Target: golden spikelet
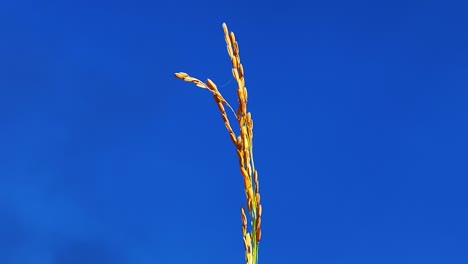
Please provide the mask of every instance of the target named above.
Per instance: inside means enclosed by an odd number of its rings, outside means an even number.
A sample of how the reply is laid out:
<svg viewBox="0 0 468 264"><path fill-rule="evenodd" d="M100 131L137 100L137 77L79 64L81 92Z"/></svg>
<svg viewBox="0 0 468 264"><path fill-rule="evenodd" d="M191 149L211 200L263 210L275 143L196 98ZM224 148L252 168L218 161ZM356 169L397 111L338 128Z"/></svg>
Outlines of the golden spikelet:
<svg viewBox="0 0 468 264"><path fill-rule="evenodd" d="M205 82L191 76L184 72L175 73L175 77L194 84L201 88L209 90L213 95L214 100L221 114L222 119L229 134L231 140L236 148L241 174L243 178L244 188L248 213L248 217L243 206L241 209L242 229L245 253L246 264L257 264L258 260L258 248L261 237L261 222L262 208L260 201L258 174L254 164L253 155L253 121L250 112L247 111L248 92L245 86L244 71L239 54L239 47L234 33L229 31L225 23L222 24L227 51L231 61L232 69L232 74L237 84L238 107L236 112L227 102L219 91L215 83L209 79ZM233 131L224 106L228 106L234 114L240 128L239 135ZM250 219L249 231L247 224Z"/></svg>

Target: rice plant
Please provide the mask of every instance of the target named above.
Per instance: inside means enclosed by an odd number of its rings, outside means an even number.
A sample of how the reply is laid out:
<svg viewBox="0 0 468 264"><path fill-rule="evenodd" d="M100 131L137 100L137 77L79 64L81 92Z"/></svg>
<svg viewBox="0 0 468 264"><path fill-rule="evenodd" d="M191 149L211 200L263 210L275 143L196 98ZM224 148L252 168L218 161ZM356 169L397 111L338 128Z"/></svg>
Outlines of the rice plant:
<svg viewBox="0 0 468 264"><path fill-rule="evenodd" d="M224 98L213 81L209 79L204 82L191 76L184 72L175 73L175 77L194 84L199 87L207 90L211 92L221 114L222 119L229 133L230 138L236 149L237 156L239 161L240 171L243 178L244 188L246 199L246 206L241 207L242 230L245 253L245 260L247 264L257 264L259 243L261 239L261 220L262 208L260 201L258 174L254 164L253 147L253 121L250 113L247 109L248 96L244 78L244 70L240 60L238 43L233 32L229 32L225 22L222 26L224 33L227 49L232 65L232 74L238 86L237 91L238 103L237 112L231 106ZM225 105L232 111L239 126L239 130L237 134L232 128L225 109Z"/></svg>

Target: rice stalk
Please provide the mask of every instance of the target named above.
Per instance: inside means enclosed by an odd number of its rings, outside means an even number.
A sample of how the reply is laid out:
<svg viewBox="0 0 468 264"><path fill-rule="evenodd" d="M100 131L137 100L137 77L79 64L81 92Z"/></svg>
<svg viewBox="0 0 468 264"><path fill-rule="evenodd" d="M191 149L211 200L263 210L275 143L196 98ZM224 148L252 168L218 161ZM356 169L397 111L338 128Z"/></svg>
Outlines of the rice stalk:
<svg viewBox="0 0 468 264"><path fill-rule="evenodd" d="M228 54L230 58L232 66L232 74L237 84L237 90L238 106L236 112L224 98L213 81L209 79L204 82L191 76L184 72L175 73L175 77L194 84L199 87L210 91L213 95L214 100L217 105L226 128L228 131L230 138L236 149L239 163L241 176L243 177L244 189L246 197L246 206L241 207L242 234L244 243L245 257L246 264L257 264L259 243L261 239L261 220L262 208L260 201L258 174L254 164L253 147L253 121L250 113L247 109L248 94L244 78L244 72L239 53L239 47L233 32L229 32L225 22L222 25ZM232 128L224 106L226 106L231 109L239 126L239 130L237 135Z"/></svg>

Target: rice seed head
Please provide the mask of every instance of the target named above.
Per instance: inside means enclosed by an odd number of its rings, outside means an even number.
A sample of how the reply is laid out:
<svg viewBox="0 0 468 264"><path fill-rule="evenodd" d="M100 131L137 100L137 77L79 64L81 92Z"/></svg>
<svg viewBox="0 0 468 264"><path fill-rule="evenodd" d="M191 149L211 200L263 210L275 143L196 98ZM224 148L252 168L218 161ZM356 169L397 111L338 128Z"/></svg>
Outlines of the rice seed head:
<svg viewBox="0 0 468 264"><path fill-rule="evenodd" d="M213 98L216 103L231 140L236 148L240 170L243 179L248 215L245 211L243 206L241 209L242 229L245 251L246 264L256 264L258 255L258 244L261 238L261 223L262 207L260 203L260 199L258 177L258 173L254 166L252 141L253 139L253 120L250 112L247 112L248 91L245 85L244 70L239 53L239 46L234 33L229 31L227 26L224 22L222 25L226 47L231 63L233 77L237 83L237 87L238 107L236 113L224 98L214 82L210 78L204 82L184 72L179 72L175 73L175 77L194 84L201 88L209 90L213 94ZM226 112L225 106L228 106L234 114L239 126L239 134L236 134L233 130ZM250 222L250 234L247 230L247 223Z"/></svg>

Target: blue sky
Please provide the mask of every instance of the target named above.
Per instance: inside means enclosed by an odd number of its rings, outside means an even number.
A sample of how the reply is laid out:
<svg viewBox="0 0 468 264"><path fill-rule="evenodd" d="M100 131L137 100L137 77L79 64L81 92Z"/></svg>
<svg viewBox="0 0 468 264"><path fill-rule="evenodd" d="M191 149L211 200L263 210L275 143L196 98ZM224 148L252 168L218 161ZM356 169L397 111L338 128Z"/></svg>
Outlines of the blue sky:
<svg viewBox="0 0 468 264"><path fill-rule="evenodd" d="M0 9L0 264L67 264L244 263L239 208L245 201L235 153L210 93L173 78L173 72L184 71L202 79L211 78L234 105L236 93L221 27L223 21L237 34L249 92L249 107L255 122L255 149L263 208L263 237L260 250L260 263L374 264L399 263L468 263L468 198L467 189L468 127L468 21L465 1L281 1L19 1L2 1Z"/></svg>

